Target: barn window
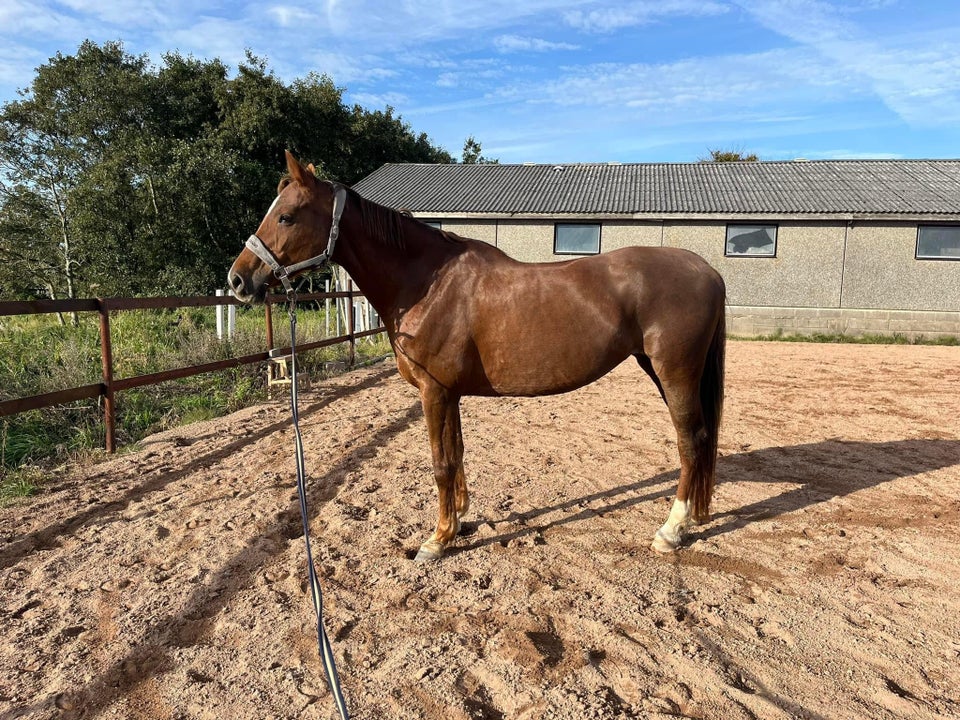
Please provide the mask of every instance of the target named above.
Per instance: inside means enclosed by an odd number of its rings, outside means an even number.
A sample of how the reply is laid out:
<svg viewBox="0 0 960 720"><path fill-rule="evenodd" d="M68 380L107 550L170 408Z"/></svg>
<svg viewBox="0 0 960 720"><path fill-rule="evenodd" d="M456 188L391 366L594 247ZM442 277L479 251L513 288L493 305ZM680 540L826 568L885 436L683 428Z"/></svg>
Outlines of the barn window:
<svg viewBox="0 0 960 720"><path fill-rule="evenodd" d="M600 224L566 223L557 223L555 229L554 254L592 255L600 253Z"/></svg>
<svg viewBox="0 0 960 720"><path fill-rule="evenodd" d="M437 229L442 229L442 221L426 220L425 219L424 224Z"/></svg>
<svg viewBox="0 0 960 720"><path fill-rule="evenodd" d="M960 226L938 225L920 225L918 229L918 235L916 253L916 259L937 259L960 260Z"/></svg>
<svg viewBox="0 0 960 720"><path fill-rule="evenodd" d="M774 225L744 224L728 224L726 230L725 255L739 257L776 257L777 232L778 227Z"/></svg>

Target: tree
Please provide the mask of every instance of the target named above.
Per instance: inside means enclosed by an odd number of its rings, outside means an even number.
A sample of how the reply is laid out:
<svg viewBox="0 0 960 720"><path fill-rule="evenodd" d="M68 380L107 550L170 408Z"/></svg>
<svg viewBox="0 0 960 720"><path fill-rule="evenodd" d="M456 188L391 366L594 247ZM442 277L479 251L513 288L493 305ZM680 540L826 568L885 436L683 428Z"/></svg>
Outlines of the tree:
<svg viewBox="0 0 960 720"><path fill-rule="evenodd" d="M757 155L753 153L746 155L740 150L709 149L709 157L703 158L698 158L698 162L736 162L741 161L756 162L760 160Z"/></svg>
<svg viewBox="0 0 960 720"><path fill-rule="evenodd" d="M72 57L59 54L39 68L30 88L0 110L0 285L0 297L76 297L92 295L203 293L220 286L226 269L272 199L282 168L283 149L290 149L331 178L350 184L389 162L452 162L450 155L413 130L390 107L373 111L343 104L343 91L326 75L312 74L288 84L277 78L262 59L249 54L232 79L224 63L164 54L160 67L151 66L146 57L127 54L120 43L97 44L87 40Z"/></svg>
<svg viewBox="0 0 960 720"><path fill-rule="evenodd" d="M499 160L487 158L482 155L482 150L481 143L471 135L465 141L462 153L462 164L499 164Z"/></svg>
<svg viewBox="0 0 960 720"><path fill-rule="evenodd" d="M90 173L108 149L119 141L122 134L140 123L137 80L145 66L145 59L128 56L117 42L101 46L85 41L74 56L56 55L49 64L39 68L29 93L22 100L6 104L0 117L0 250L3 255L18 255L25 267L34 268L27 284L51 297L73 298L91 289L87 276L90 264L105 251L107 245L84 228L84 218L102 217L105 209L93 198L87 204L78 201Z"/></svg>

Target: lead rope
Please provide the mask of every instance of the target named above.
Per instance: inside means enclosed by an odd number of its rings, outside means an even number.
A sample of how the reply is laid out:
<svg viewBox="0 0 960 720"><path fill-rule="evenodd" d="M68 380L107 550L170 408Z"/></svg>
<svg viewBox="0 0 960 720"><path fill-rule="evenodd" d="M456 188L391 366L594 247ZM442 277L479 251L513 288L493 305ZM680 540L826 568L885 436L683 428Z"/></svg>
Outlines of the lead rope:
<svg viewBox="0 0 960 720"><path fill-rule="evenodd" d="M332 650L323 625L323 604L322 591L316 575L312 554L309 530L305 483L305 467L302 438L299 426L298 397L298 374L296 360L296 295L291 289L287 294L289 303L291 362L291 408L295 438L297 486L302 519L308 569L308 575L314 609L316 614L318 647L329 687L342 720L350 720L341 687Z"/></svg>

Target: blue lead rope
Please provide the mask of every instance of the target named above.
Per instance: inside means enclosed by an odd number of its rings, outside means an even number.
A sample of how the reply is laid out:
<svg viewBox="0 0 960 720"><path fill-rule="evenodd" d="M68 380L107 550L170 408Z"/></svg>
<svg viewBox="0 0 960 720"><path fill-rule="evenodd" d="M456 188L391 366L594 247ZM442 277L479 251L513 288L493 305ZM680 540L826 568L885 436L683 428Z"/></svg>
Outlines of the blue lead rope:
<svg viewBox="0 0 960 720"><path fill-rule="evenodd" d="M298 376L295 345L296 329L295 294L288 292L291 335L291 409L295 436L297 487L302 519L310 588L316 617L318 645L319 652L330 689L342 720L350 720L341 687L332 650L323 623L323 601L321 588L316 575L310 541L305 482L305 471L303 445L299 424L298 399Z"/></svg>

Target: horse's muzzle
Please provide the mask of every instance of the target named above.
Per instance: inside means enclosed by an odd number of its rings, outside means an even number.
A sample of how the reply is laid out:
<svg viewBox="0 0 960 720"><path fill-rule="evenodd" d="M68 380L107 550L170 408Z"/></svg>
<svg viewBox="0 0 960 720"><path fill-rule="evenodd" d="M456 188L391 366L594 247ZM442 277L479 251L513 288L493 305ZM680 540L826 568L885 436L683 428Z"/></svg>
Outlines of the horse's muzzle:
<svg viewBox="0 0 960 720"><path fill-rule="evenodd" d="M228 287L232 295L243 302L248 303L262 300L267 286L263 283L258 283L252 278L245 277L232 268L228 273L227 280Z"/></svg>

